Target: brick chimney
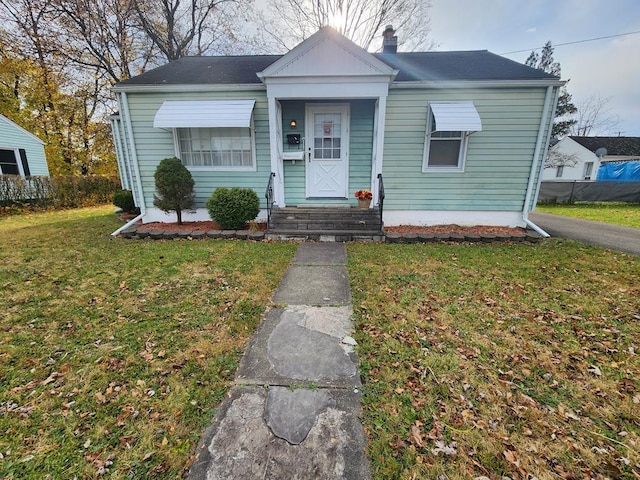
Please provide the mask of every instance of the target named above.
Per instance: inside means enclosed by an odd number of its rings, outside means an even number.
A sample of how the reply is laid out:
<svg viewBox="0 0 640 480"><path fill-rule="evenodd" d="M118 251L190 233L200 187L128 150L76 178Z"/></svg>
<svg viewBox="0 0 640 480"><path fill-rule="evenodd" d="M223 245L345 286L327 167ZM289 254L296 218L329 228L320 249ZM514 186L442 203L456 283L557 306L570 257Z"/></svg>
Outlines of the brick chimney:
<svg viewBox="0 0 640 480"><path fill-rule="evenodd" d="M393 54L397 53L398 37L394 34L396 33L392 25L387 25L383 33L383 53L393 53Z"/></svg>

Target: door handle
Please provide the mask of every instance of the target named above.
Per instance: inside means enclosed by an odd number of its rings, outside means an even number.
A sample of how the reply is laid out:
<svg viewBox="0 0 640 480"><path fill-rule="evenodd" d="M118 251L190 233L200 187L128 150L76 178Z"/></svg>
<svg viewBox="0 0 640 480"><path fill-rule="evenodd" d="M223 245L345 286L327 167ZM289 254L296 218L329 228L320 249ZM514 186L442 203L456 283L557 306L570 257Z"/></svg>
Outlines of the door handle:
<svg viewBox="0 0 640 480"><path fill-rule="evenodd" d="M308 147L308 157L310 163L311 161L311 147Z"/></svg>

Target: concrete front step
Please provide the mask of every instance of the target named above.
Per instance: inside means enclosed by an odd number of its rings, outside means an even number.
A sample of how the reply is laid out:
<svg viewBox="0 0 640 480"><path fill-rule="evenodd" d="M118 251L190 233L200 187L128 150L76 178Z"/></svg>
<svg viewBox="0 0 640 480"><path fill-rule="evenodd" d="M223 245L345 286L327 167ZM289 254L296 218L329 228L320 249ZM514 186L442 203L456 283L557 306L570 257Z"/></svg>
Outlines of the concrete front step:
<svg viewBox="0 0 640 480"><path fill-rule="evenodd" d="M315 239L319 236L333 236L340 239L337 241L350 241L353 236L379 237L382 239L382 226L378 209L361 209L353 207L289 207L272 210L268 233L274 236L270 238L299 237L307 237L307 239Z"/></svg>
<svg viewBox="0 0 640 480"><path fill-rule="evenodd" d="M381 231L375 230L362 231L342 230L270 230L265 233L265 239L270 240L275 240L286 241L290 240L299 241L316 241L337 242L360 241L384 241L384 235Z"/></svg>

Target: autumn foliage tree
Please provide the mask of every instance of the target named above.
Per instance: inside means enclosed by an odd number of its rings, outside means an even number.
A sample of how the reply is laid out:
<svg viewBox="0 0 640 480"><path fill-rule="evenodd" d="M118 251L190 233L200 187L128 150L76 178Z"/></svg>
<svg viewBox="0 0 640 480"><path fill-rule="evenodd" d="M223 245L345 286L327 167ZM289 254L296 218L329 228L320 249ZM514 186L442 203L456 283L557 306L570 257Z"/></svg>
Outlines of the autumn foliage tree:
<svg viewBox="0 0 640 480"><path fill-rule="evenodd" d="M55 174L114 174L117 170L108 117L116 108L109 90L113 84L182 56L237 51L240 39L238 23L244 19L242 12L250 8L252 0L77 0L0 0L0 112L44 140L50 173Z"/></svg>

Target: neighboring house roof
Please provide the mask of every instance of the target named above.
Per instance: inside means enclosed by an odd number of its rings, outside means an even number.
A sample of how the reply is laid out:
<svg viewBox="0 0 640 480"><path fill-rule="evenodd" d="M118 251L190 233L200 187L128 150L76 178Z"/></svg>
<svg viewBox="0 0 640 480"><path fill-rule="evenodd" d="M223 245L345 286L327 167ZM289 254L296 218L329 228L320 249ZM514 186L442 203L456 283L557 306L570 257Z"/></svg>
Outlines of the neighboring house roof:
<svg viewBox="0 0 640 480"><path fill-rule="evenodd" d="M436 81L481 81L522 80L557 80L557 77L494 54L485 50L477 51L398 53L394 54L374 54L378 59L399 71L395 82ZM260 84L261 80L255 74L264 70L270 65L282 57L281 55L260 55L258 56L215 56L185 57L121 82L119 86L135 85Z"/></svg>
<svg viewBox="0 0 640 480"><path fill-rule="evenodd" d="M0 122L4 122L12 127L31 137L38 142L43 145L45 145L45 142L40 139L40 138L28 131L22 127L1 114L0 115Z"/></svg>
<svg viewBox="0 0 640 480"><path fill-rule="evenodd" d="M596 137L574 136L568 136L573 140L594 153L600 148L606 148L608 157L613 156L640 156L640 137Z"/></svg>

